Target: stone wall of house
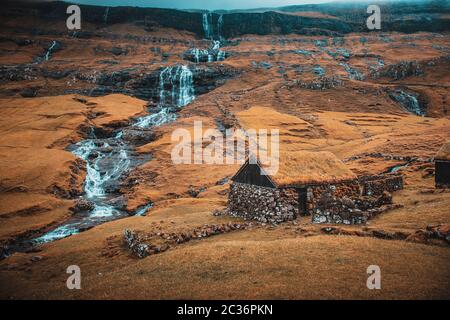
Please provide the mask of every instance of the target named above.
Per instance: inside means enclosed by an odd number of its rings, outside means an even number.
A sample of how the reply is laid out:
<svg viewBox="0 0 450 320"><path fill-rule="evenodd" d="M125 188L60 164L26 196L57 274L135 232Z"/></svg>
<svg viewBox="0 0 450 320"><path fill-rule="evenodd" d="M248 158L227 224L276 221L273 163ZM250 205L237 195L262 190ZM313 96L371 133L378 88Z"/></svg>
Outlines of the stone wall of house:
<svg viewBox="0 0 450 320"><path fill-rule="evenodd" d="M323 193L312 213L312 222L314 223L351 224L362 224L374 216L383 211L378 209L383 206L392 204L392 196L389 192L385 192L381 195L377 196L360 196L356 198L342 197L337 197L331 192L328 191Z"/></svg>
<svg viewBox="0 0 450 320"><path fill-rule="evenodd" d="M381 212L380 207L392 204L392 197L391 192L402 189L403 187L403 176L396 174L387 174L385 175L365 176L359 177L357 181L352 182L346 187L336 188L332 185L319 187L315 192L318 196L314 201L312 212L312 223L360 224L366 223L366 221ZM340 192L337 190L344 190L345 192Z"/></svg>
<svg viewBox="0 0 450 320"><path fill-rule="evenodd" d="M403 189L403 175L386 174L387 175L366 176L354 180L336 184L308 186L307 191L307 208L313 223L354 224L362 224L372 217L384 211L380 208L392 205L392 196L390 192ZM243 183L233 182L230 187L227 213L232 216L241 217L247 220L254 220L265 223L278 223L296 218L299 213L298 190L294 188L281 188L281 189L262 187Z"/></svg>
<svg viewBox="0 0 450 320"><path fill-rule="evenodd" d="M254 220L265 223L279 223L284 221L293 220L298 214L298 192L294 189L280 189L261 187L248 184L233 182L230 187L228 203L228 213L232 216L244 218L246 220Z"/></svg>
<svg viewBox="0 0 450 320"><path fill-rule="evenodd" d="M386 174L382 175L364 176L358 178L359 183L362 188L362 195L367 196L378 196L382 195L384 191L392 192L403 189L403 176L400 174Z"/></svg>
<svg viewBox="0 0 450 320"><path fill-rule="evenodd" d="M321 185L312 186L308 187L307 206L309 213L313 212L315 208L317 208L319 202L321 198L324 193L329 193L333 194L337 198L341 198L346 197L350 198L359 197L361 194L361 188L357 181L347 181L339 184Z"/></svg>

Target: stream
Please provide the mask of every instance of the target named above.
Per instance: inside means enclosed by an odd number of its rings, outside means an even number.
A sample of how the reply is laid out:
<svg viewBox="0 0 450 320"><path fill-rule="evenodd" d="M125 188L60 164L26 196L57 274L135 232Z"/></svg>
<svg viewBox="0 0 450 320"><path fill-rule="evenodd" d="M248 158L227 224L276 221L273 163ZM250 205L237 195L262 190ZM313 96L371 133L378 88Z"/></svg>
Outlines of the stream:
<svg viewBox="0 0 450 320"><path fill-rule="evenodd" d="M83 198L92 208L75 214L63 224L39 237L32 240L32 244L41 244L61 239L88 229L102 223L133 215L144 215L153 203L147 204L130 213L125 210L123 196L119 191L123 179L129 172L150 159L148 155L139 154L135 151L136 145L123 137L126 130L141 131L176 120L176 111L193 101L195 96L192 71L185 65L169 66L161 70L159 80L159 104L154 113L137 118L129 127L117 129L111 137L96 136L94 128L88 138L68 147L72 153L86 162L86 179L84 185L84 193Z"/></svg>

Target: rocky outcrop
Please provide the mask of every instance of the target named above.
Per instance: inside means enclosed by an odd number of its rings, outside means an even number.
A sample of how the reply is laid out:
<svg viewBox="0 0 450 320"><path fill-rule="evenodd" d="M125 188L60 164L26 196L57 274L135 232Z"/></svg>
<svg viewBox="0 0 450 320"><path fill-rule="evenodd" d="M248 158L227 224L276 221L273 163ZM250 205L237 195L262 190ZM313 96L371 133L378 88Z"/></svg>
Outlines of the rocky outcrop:
<svg viewBox="0 0 450 320"><path fill-rule="evenodd" d="M396 64L392 64L378 70L372 72L372 78L386 77L390 78L394 80L399 80L404 79L408 77L415 76L419 76L423 74L423 69L421 65L416 61L402 61Z"/></svg>
<svg viewBox="0 0 450 320"><path fill-rule="evenodd" d="M304 81L298 80L294 81L294 85L296 85L302 88L313 90L325 90L335 88L343 85L343 82L339 77L333 76L330 77L322 76L317 79L315 79L311 81Z"/></svg>
<svg viewBox="0 0 450 320"><path fill-rule="evenodd" d="M407 111L420 116L425 116L427 113L427 107L422 98L418 93L406 88L398 88L396 89L386 89L389 97L394 101L401 105Z"/></svg>

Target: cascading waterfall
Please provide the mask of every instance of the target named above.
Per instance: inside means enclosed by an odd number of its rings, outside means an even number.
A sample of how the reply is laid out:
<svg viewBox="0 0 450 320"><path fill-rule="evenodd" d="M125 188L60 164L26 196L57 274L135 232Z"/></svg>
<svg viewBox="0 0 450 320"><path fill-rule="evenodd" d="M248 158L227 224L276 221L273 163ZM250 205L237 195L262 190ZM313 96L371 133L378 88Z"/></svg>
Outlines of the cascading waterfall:
<svg viewBox="0 0 450 320"><path fill-rule="evenodd" d="M176 114L171 110L174 108L180 108L185 106L195 99L195 92L193 84L193 73L187 66L183 65L182 66L168 67L164 68L160 73L159 80L159 111L150 115L142 117L137 121L136 126L143 128L151 126L156 126L176 120Z"/></svg>
<svg viewBox="0 0 450 320"><path fill-rule="evenodd" d="M131 214L117 206L117 202L121 199L122 195L118 190L120 186L120 182L126 173L146 161L145 157L135 152L135 146L124 139L124 131L120 130L111 137L105 138L98 137L92 131L90 137L71 146L70 150L78 157L86 161L86 177L84 185L84 200L93 206L92 210L79 213L57 228L31 241L34 244L41 244L64 238L90 228L101 223L125 217ZM195 99L195 95L193 83L193 73L186 65L171 67L166 67L160 72L159 81L159 112L139 118L130 128L134 130L142 130L154 126L158 126L176 119L175 110L188 104ZM153 204L149 203L137 209L133 215L144 215Z"/></svg>
<svg viewBox="0 0 450 320"><path fill-rule="evenodd" d="M182 107L193 101L195 97L194 92L192 71L186 66L182 65L183 66L168 67L163 70L160 74L159 87L160 85L160 105L173 105L178 107ZM165 89L169 84L170 90Z"/></svg>

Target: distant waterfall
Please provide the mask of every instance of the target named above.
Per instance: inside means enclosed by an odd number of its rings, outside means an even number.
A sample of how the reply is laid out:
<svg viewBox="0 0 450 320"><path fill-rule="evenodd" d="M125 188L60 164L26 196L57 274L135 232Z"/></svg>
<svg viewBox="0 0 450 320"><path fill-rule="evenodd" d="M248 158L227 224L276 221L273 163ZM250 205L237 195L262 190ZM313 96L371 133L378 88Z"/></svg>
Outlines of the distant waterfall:
<svg viewBox="0 0 450 320"><path fill-rule="evenodd" d="M221 14L218 19L217 26L217 32L219 39L222 39L222 34L223 18L223 14Z"/></svg>
<svg viewBox="0 0 450 320"><path fill-rule="evenodd" d="M397 102L410 112L419 116L425 116L426 114L426 107L421 105L418 98L418 94L412 92L408 92L398 89L397 90L389 92L389 96L395 101Z"/></svg>
<svg viewBox="0 0 450 320"><path fill-rule="evenodd" d="M211 45L208 49L204 49L192 48L187 52L188 60L193 61L197 63L202 62L206 62L223 61L226 57L226 53L220 50L221 44L223 23L224 19L222 13L218 18L216 28L216 33L214 32L213 25L213 17L212 13L203 13L202 17L202 21L205 38L211 40Z"/></svg>
<svg viewBox="0 0 450 320"><path fill-rule="evenodd" d="M211 39L213 36L213 32L212 25L211 20L212 22L212 14L210 13L203 13L203 28L206 40L207 39Z"/></svg>
<svg viewBox="0 0 450 320"><path fill-rule="evenodd" d="M53 50L57 44L56 40L55 42L54 40L51 45L48 49L44 57L45 61L48 61L50 59L51 55L51 54Z"/></svg>
<svg viewBox="0 0 450 320"><path fill-rule="evenodd" d="M109 11L110 8L108 6L105 10L105 12L103 18L104 24L107 24L108 19Z"/></svg>

